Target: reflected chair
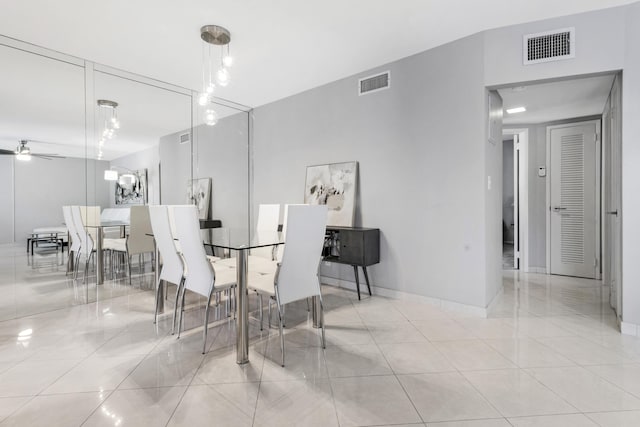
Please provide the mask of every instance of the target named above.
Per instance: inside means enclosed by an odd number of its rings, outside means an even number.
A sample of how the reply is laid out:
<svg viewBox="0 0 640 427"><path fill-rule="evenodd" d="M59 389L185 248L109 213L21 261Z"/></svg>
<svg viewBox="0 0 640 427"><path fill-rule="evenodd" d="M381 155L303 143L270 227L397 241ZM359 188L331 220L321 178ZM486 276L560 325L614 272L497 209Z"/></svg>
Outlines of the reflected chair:
<svg viewBox="0 0 640 427"><path fill-rule="evenodd" d="M86 260L85 265L84 280L86 283L90 260L94 252L94 240L86 228L84 222L80 206L71 206L71 211L72 217L80 242L80 250L77 255L76 264L80 261L80 255L84 255Z"/></svg>
<svg viewBox="0 0 640 427"><path fill-rule="evenodd" d="M71 206L63 206L62 208L65 225L66 225L68 230L69 236L68 259L67 272L68 274L70 266L74 263L70 262L76 260L71 257L76 257L80 253L81 247L81 240L74 222L71 210ZM73 273L75 278L75 273L77 270L77 265L76 263Z"/></svg>
<svg viewBox="0 0 640 427"><path fill-rule="evenodd" d="M259 279L249 283L249 288L276 301L278 311L282 358L282 366L284 366L284 350L283 317L285 304L311 297L318 297L320 304L321 344L325 349L325 333L323 317L323 306L318 271L323 247L328 211L326 205L289 205L286 223L287 240L282 257L275 275L262 275Z"/></svg>
<svg viewBox="0 0 640 427"><path fill-rule="evenodd" d="M236 285L236 272L228 268L215 270L212 264L207 257L200 233L196 206L174 206L173 211L176 236L179 241L182 255L184 260L186 273L181 293L180 312L178 324L178 339L183 326L185 299L186 290L194 292L207 298L203 334L203 355L206 351L206 342L208 329L209 311L212 295L217 292L229 290Z"/></svg>
<svg viewBox="0 0 640 427"><path fill-rule="evenodd" d="M154 324L157 323L161 282L165 281L176 285L176 291L174 309L172 324L172 334L174 333L177 308L179 295L185 278L185 272L183 260L176 248L170 224L168 210L167 206L149 206L149 215L153 233L159 254L162 258L162 265L156 285L156 300L154 320Z"/></svg>

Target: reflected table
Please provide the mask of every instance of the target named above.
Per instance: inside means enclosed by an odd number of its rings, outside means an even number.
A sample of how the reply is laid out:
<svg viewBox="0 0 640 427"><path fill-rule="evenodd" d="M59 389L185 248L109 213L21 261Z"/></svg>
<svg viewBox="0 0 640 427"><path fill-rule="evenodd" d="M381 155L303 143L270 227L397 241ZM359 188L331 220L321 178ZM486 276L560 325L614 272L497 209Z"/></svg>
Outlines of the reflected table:
<svg viewBox="0 0 640 427"><path fill-rule="evenodd" d="M129 222L121 221L102 221L98 224L88 225L84 226L89 229L95 229L96 231L95 247L96 253L96 282L98 286L104 283L103 256L103 240L104 228L113 227L119 227L123 230L125 226L129 226ZM122 231L120 235L125 235Z"/></svg>
<svg viewBox="0 0 640 427"><path fill-rule="evenodd" d="M243 364L249 362L248 349L249 344L248 321L248 296L247 283L248 269L247 262L249 249L281 245L285 242L282 233L265 231L251 232L247 229L233 228L219 228L211 230L205 245L226 250L232 250L236 252L237 283L236 292L236 305L238 313L236 319L236 340L237 364Z"/></svg>

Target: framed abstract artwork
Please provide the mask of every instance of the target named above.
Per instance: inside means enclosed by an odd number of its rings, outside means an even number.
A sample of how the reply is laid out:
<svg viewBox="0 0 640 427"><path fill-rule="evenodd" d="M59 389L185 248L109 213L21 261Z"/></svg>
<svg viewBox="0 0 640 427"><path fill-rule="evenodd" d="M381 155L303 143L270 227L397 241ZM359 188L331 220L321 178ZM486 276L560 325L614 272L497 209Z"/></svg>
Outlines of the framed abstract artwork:
<svg viewBox="0 0 640 427"><path fill-rule="evenodd" d="M337 163L321 165L308 166L306 172L304 204L322 204L328 206L328 218L327 225L338 226L353 226L354 222L358 174L358 162L351 162Z"/></svg>
<svg viewBox="0 0 640 427"><path fill-rule="evenodd" d="M202 178L198 179L190 180L187 185L187 201L189 204L193 204L197 206L199 219L208 219L209 213L211 194L211 178Z"/></svg>
<svg viewBox="0 0 640 427"><path fill-rule="evenodd" d="M147 202L147 169L143 169L127 173L119 174L117 181L115 183L115 205L145 205Z"/></svg>

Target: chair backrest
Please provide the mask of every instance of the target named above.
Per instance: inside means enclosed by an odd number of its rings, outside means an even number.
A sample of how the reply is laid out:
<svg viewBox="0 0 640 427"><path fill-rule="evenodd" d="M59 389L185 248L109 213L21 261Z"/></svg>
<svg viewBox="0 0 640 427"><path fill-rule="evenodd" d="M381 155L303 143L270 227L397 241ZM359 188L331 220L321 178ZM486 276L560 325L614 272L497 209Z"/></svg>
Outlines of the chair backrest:
<svg viewBox="0 0 640 427"><path fill-rule="evenodd" d="M101 210L100 206L88 206L80 205L79 208L81 213L81 217L82 221L85 226L92 226L99 225L101 216Z"/></svg>
<svg viewBox="0 0 640 427"><path fill-rule="evenodd" d="M159 251L163 261L162 269L159 278L175 284L179 284L184 273L184 267L181 259L177 252L170 226L167 206L149 206L149 215L153 233Z"/></svg>
<svg viewBox="0 0 640 427"><path fill-rule="evenodd" d="M153 233L149 214L149 206L132 206L130 214L130 228L129 235L127 239L127 250L129 255L153 252L154 250L153 237L148 235Z"/></svg>
<svg viewBox="0 0 640 427"><path fill-rule="evenodd" d="M307 206L307 204L286 204L284 209L283 220L282 237L286 243L287 225L288 215L288 211L290 206ZM276 252L276 261L281 263L283 256L285 245L278 245Z"/></svg>
<svg viewBox="0 0 640 427"><path fill-rule="evenodd" d="M62 206L64 220L68 230L71 241L71 245L69 249L71 251L77 252L81 246L81 239L78 233L73 219L71 210L71 206Z"/></svg>
<svg viewBox="0 0 640 427"><path fill-rule="evenodd" d="M207 258L200 233L198 214L196 206L191 205L189 206L173 206L173 215L175 223L176 233L186 265L186 269L187 273L185 281L185 288L204 296L208 296L214 284L215 278L215 274L210 262Z"/></svg>
<svg viewBox="0 0 640 427"><path fill-rule="evenodd" d="M280 303L283 304L319 294L320 288L318 277L318 269L324 242L328 212L327 205L290 205L287 210L286 233L286 245L284 249L280 270L277 279L277 285Z"/></svg>
<svg viewBox="0 0 640 427"><path fill-rule="evenodd" d="M129 207L125 208L104 208L100 216L101 221L106 222L111 221L115 221L129 223L130 219L130 208Z"/></svg>
<svg viewBox="0 0 640 427"><path fill-rule="evenodd" d="M81 210L81 206L71 206L71 210L73 222L76 229L77 234L80 238L81 252L85 254L85 256L89 256L93 250L94 246L94 241L93 239L85 227Z"/></svg>
<svg viewBox="0 0 640 427"><path fill-rule="evenodd" d="M256 228L256 232L264 231L273 232L277 231L279 223L280 211L280 204L260 204L259 207L257 224ZM271 260L273 257L273 251L272 247L267 247L263 248L252 249L251 254L255 256L259 256Z"/></svg>

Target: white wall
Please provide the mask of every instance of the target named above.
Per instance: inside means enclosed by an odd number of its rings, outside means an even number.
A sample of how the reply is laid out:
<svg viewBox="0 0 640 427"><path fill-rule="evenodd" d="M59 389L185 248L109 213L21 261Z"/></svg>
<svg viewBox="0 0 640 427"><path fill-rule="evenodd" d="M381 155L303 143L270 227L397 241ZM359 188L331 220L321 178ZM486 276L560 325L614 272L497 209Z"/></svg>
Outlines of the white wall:
<svg viewBox="0 0 640 427"><path fill-rule="evenodd" d="M622 82L623 92L623 114L622 121L623 127L622 150L622 213L623 275L622 279L623 291L623 309L622 316L625 323L640 325L640 257L640 170L638 166L640 162L640 109L640 24L640 4L636 3L625 9L626 22L624 27L626 31L625 60Z"/></svg>
<svg viewBox="0 0 640 427"><path fill-rule="evenodd" d="M381 228L381 263L370 268L370 278L375 286L482 307L486 306L485 241L485 144L485 109L486 99L483 81L483 38L479 35L461 40L255 109L254 136L254 208L260 203L302 203L306 166L355 160L359 162L359 191L355 225ZM357 93L357 79L386 69L391 71L391 89L359 97ZM353 281L353 270L345 265L322 269L324 275Z"/></svg>
<svg viewBox="0 0 640 427"><path fill-rule="evenodd" d="M63 224L62 205L73 205L98 204L102 206L108 206L108 187L102 177L104 169L108 168L108 163L104 161L96 161L77 158L67 158L47 160L34 157L28 162L15 161L15 242L24 242L35 227L58 226Z"/></svg>
<svg viewBox="0 0 640 427"><path fill-rule="evenodd" d="M6 156L0 156L0 181L2 184L0 187L0 244L9 243L14 242L14 156Z"/></svg>
<svg viewBox="0 0 640 427"><path fill-rule="evenodd" d="M211 210L209 218L220 219L225 227L247 227L249 223L249 158L248 113L239 113L222 119L213 127L202 125L193 129L193 169L191 163L192 144L178 144L178 137L183 131L163 137L160 141L160 158L162 173L162 204L185 204L187 184L193 174L194 178L212 178Z"/></svg>

